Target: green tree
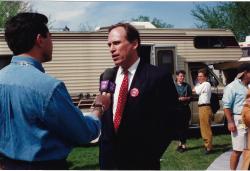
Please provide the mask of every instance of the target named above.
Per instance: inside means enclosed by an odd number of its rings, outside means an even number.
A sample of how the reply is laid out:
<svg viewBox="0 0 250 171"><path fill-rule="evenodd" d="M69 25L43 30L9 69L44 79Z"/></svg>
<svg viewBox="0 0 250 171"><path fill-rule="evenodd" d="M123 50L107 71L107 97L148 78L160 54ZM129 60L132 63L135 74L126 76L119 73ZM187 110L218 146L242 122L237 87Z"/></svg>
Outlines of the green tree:
<svg viewBox="0 0 250 171"><path fill-rule="evenodd" d="M15 15L19 12L25 12L32 11L32 9L29 3L28 2L18 1L0 1L0 28L3 28L5 23L9 17L11 17Z"/></svg>
<svg viewBox="0 0 250 171"><path fill-rule="evenodd" d="M159 19L155 18L154 17L151 21L150 17L146 16L141 16L143 15L136 17L138 18L133 18L130 20L135 21L146 22L150 22L158 28L173 28L174 26L170 24L168 24L165 22Z"/></svg>
<svg viewBox="0 0 250 171"><path fill-rule="evenodd" d="M209 7L206 5L196 5L194 10L191 11L192 14L199 23L195 25L200 28L220 28L229 29L233 31L238 41L244 41L245 37L245 36L250 34L250 2L220 2L214 7Z"/></svg>

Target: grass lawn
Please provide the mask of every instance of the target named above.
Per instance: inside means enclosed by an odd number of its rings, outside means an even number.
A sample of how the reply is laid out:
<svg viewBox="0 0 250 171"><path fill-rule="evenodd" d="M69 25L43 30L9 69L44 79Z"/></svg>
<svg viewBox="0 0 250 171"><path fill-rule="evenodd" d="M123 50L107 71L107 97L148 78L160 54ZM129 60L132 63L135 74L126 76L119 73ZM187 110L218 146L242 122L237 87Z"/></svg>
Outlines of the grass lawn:
<svg viewBox="0 0 250 171"><path fill-rule="evenodd" d="M214 151L212 154L204 155L203 142L201 138L190 138L187 142L189 150L183 153L176 152L177 141L173 141L168 148L162 157L161 164L161 169L164 170L204 170L208 168L208 167L218 156L231 148L231 137L227 134L222 135L216 135L213 137ZM93 146L89 147L82 147L76 148L72 151L67 159L70 165L70 169L75 169L80 170L85 169L92 170L99 169L98 160L98 146Z"/></svg>

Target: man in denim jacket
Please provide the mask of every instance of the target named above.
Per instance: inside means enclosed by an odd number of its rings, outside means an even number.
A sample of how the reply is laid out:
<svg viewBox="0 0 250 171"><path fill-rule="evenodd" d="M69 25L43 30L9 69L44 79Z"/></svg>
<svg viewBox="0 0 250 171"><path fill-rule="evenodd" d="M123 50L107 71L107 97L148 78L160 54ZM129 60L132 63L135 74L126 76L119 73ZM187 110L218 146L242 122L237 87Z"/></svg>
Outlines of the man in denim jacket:
<svg viewBox="0 0 250 171"><path fill-rule="evenodd" d="M71 98L63 82L56 79L46 74L41 63L50 61L52 58L52 44L51 35L46 25L48 21L47 17L38 13L19 13L7 22L5 28L5 38L9 47L14 53L11 63L0 71L0 152L3 158L0 162L1 169L17 169L21 170L28 169L37 169L41 170L48 169L67 169L66 159L73 146L87 143L98 137L101 127L99 118L101 112L100 108L95 108L92 115L84 117L80 110L73 105Z"/></svg>

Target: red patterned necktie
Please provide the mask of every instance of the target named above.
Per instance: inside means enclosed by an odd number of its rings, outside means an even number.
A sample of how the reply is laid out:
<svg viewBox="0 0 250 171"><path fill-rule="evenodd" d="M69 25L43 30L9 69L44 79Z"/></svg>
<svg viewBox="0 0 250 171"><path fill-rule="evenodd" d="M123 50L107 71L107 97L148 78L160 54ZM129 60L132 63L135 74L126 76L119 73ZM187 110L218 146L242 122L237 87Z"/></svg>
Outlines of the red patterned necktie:
<svg viewBox="0 0 250 171"><path fill-rule="evenodd" d="M115 113L114 124L114 125L115 130L116 132L119 127L122 116L122 115L125 105L127 99L128 87L128 72L126 69L124 72L124 76L120 89L118 99L116 111Z"/></svg>

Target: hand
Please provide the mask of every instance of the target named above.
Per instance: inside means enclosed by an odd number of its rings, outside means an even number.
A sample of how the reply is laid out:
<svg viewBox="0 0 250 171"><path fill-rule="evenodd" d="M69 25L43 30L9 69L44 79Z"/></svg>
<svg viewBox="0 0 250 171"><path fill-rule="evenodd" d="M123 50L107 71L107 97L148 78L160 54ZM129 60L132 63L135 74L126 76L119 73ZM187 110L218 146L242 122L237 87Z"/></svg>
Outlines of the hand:
<svg viewBox="0 0 250 171"><path fill-rule="evenodd" d="M250 105L250 98L247 98L246 101L246 103Z"/></svg>
<svg viewBox="0 0 250 171"><path fill-rule="evenodd" d="M179 97L179 101L184 101L184 97Z"/></svg>
<svg viewBox="0 0 250 171"><path fill-rule="evenodd" d="M236 126L234 122L228 122L228 129L231 133L232 132L238 131L237 130Z"/></svg>
<svg viewBox="0 0 250 171"><path fill-rule="evenodd" d="M190 99L190 97L189 97L182 96L178 98L180 102L181 101L189 101Z"/></svg>
<svg viewBox="0 0 250 171"><path fill-rule="evenodd" d="M111 94L109 93L102 93L102 95L100 95L96 96L95 103L95 104L99 104L103 106L104 111L105 111L110 107L111 101Z"/></svg>
<svg viewBox="0 0 250 171"><path fill-rule="evenodd" d="M193 87L192 92L196 93L195 87Z"/></svg>
<svg viewBox="0 0 250 171"><path fill-rule="evenodd" d="M105 95L103 92L103 95L100 95L96 96L95 101L94 99L94 104L92 105L93 109L92 114L93 114L100 118L102 116L103 112L107 110L110 106L111 102L111 97L110 93L106 93Z"/></svg>

